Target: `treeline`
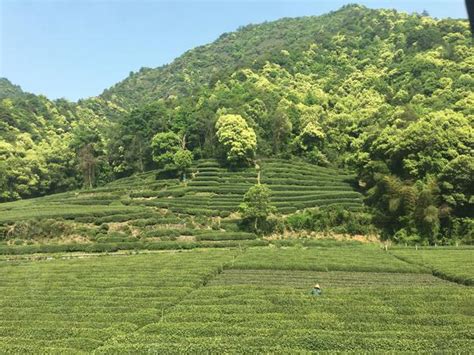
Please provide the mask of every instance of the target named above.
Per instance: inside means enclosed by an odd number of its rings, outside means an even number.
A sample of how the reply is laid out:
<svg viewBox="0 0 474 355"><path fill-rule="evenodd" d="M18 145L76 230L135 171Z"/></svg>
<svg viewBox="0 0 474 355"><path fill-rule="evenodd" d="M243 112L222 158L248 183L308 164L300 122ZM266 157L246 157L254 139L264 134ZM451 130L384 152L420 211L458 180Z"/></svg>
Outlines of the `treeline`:
<svg viewBox="0 0 474 355"><path fill-rule="evenodd" d="M474 80L471 73L474 51L467 21L447 19L439 20L416 14L401 14L391 10L370 10L360 6L348 6L326 16L283 20L244 28L235 33L223 35L214 43L188 52L168 66L157 69L144 69L108 90L101 97L72 104L61 100L53 102L41 97L27 96L5 98L1 101L2 133L0 171L1 199L6 200L35 196L84 185L90 186L138 172L159 168L174 172L182 177L193 159L216 157L233 168L252 163L255 157L275 156L290 159L295 155L315 164L345 167L357 170L359 187L367 193L367 204L374 209L374 222L385 236L401 241L428 241L432 243L444 240L473 238L473 191L474 161L473 154Z"/></svg>

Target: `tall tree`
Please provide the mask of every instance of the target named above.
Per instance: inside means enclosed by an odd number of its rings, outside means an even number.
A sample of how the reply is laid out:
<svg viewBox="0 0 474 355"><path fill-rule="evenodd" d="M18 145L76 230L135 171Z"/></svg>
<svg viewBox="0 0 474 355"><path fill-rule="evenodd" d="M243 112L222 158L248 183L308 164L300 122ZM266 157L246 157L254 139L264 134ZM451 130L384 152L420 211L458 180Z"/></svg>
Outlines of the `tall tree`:
<svg viewBox="0 0 474 355"><path fill-rule="evenodd" d="M228 114L220 116L216 123L217 135L219 142L223 147L226 153L227 160L231 165L244 164L248 164L253 161L257 144L256 135L253 129L249 127L246 121L240 115Z"/></svg>
<svg viewBox="0 0 474 355"><path fill-rule="evenodd" d="M78 154L79 161L79 165L83 175L84 181L84 186L92 188L95 182L96 172L96 168L98 160L95 155L94 148L93 144L89 143L80 148Z"/></svg>
<svg viewBox="0 0 474 355"><path fill-rule="evenodd" d="M280 107L275 111L272 122L272 133L273 153L279 153L281 149L281 146L285 144L292 130L292 124L290 119L284 108Z"/></svg>
<svg viewBox="0 0 474 355"><path fill-rule="evenodd" d="M251 222L255 231L255 232L259 232L259 228L266 220L270 214L276 211L275 207L271 205L271 191L266 185L258 184L252 187L248 190L244 196L242 204L240 206L240 211L244 220Z"/></svg>
<svg viewBox="0 0 474 355"><path fill-rule="evenodd" d="M156 134L153 138L151 142L151 146L153 154L153 160L157 163L159 168L163 169L172 168L174 160L174 156L181 147L182 142L179 136L175 133L170 131L171 132L160 132Z"/></svg>

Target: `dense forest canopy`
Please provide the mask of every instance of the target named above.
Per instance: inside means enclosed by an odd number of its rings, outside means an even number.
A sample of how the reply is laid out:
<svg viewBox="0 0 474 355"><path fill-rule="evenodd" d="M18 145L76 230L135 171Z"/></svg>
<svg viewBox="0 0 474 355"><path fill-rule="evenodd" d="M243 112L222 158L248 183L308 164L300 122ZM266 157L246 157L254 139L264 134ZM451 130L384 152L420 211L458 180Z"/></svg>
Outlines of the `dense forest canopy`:
<svg viewBox="0 0 474 355"><path fill-rule="evenodd" d="M0 79L0 201L32 197L101 183L150 169L165 168L183 174L191 159L216 157L233 168L240 164L249 164L256 158L273 156L285 158L299 157L317 165L346 167L356 171L359 177L358 186L367 194L367 204L373 208L374 222L385 235L400 241L424 239L433 242L473 235L474 145L474 49L467 20L435 19L425 15L400 13L394 10L372 10L354 4L323 16L288 19L244 27L233 33L226 33L213 43L190 50L170 64L156 69L143 68L96 97L72 103L63 99L52 101L45 97L26 93L5 79ZM180 152L177 160L164 160L165 154Z"/></svg>

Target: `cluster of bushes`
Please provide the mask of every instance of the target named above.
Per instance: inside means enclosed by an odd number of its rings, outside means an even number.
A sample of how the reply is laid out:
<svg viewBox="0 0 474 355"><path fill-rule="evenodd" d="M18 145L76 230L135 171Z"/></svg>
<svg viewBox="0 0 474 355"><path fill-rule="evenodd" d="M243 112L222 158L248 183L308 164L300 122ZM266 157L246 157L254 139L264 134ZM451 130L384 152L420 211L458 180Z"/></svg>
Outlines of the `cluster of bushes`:
<svg viewBox="0 0 474 355"><path fill-rule="evenodd" d="M260 269L271 270L298 270L331 271L365 272L402 273L426 273L426 268L413 264L409 264L387 253L382 252L380 249L373 245L353 243L350 247L330 247L334 242L328 242L327 247L319 247L324 245L325 241L316 241L314 246L319 248L302 248L301 245L291 248L249 249L234 262L230 267L234 269L251 269L256 270Z"/></svg>
<svg viewBox="0 0 474 355"><path fill-rule="evenodd" d="M158 197L158 194L160 194L160 192L151 190L143 190L145 191L140 191L132 192L129 194L130 198L143 198Z"/></svg>
<svg viewBox="0 0 474 355"><path fill-rule="evenodd" d="M141 234L140 236L142 239L151 238L159 238L166 237L171 239L175 239L181 235L193 235L194 231L193 229L175 229L164 228L160 229L155 229L147 231Z"/></svg>
<svg viewBox="0 0 474 355"><path fill-rule="evenodd" d="M241 221L238 219L226 219L222 221L221 221L212 228L214 229L218 229L222 228L229 232L236 232L240 231L238 223Z"/></svg>
<svg viewBox="0 0 474 355"><path fill-rule="evenodd" d="M422 300L430 295L433 288L413 287L404 287L387 299L386 288L366 287L368 283L356 285L357 297L352 294L349 287L339 287L329 300L311 302L302 290L289 292L288 287L275 287L271 275L261 273L258 285L244 282L236 284L224 273L219 279L223 282L197 290L197 295L169 314L161 321L147 326L139 331L124 337L120 343L107 345L101 349L109 353L126 352L178 353L183 352L203 353L207 351L215 353L309 353L321 351L328 352L374 352L439 351L461 351L469 342L469 333L466 326L446 331L440 329L439 323L462 322L463 316L458 308L449 306L451 301L443 299L438 302L449 311L445 315L433 314ZM456 290L455 305L460 306L468 300L468 292ZM402 314L395 312L382 312L394 304L402 306L408 311ZM348 312L344 304L350 300L355 308L354 312ZM232 287L232 303L227 302L228 288ZM328 279L328 285L333 283L336 279ZM291 273L286 280L291 282Z"/></svg>
<svg viewBox="0 0 474 355"><path fill-rule="evenodd" d="M30 240L38 238L54 238L69 234L73 231L73 226L69 223L60 219L41 219L35 220L24 220L7 227L3 227L0 231L0 237L7 239L13 239Z"/></svg>
<svg viewBox="0 0 474 355"><path fill-rule="evenodd" d="M179 187L177 188L171 188L159 191L146 190L142 191L138 191L130 193L130 197L133 198L147 198L154 197L158 198L171 197L180 197L185 195L188 190L187 188Z"/></svg>
<svg viewBox="0 0 474 355"><path fill-rule="evenodd" d="M286 231L295 232L307 231L323 233L345 234L354 235L373 235L379 232L372 223L372 214L361 210L359 205L357 209L352 210L341 204L332 204L330 205L307 209L300 211L296 211L296 207L282 207L278 208L278 212L283 213L288 212L287 216L275 215L271 215L266 219L261 221L259 227L259 233L265 234L278 233L280 234ZM253 231L254 227L247 219L236 222L239 229Z"/></svg>
<svg viewBox="0 0 474 355"><path fill-rule="evenodd" d="M217 187L219 186L219 182L216 180L206 180L202 179L204 180L192 180L189 184L190 187L198 186L213 187Z"/></svg>
<svg viewBox="0 0 474 355"><path fill-rule="evenodd" d="M39 205L28 206L28 209L25 208L13 209L2 215L0 215L0 224L14 224L20 220L37 219L56 219L73 220L79 217L95 217L93 218L108 216L116 214L128 214L137 212L137 209L123 206L111 206L93 205L85 207L86 206L78 206L59 204L37 204Z"/></svg>
<svg viewBox="0 0 474 355"><path fill-rule="evenodd" d="M77 199L75 200L68 200L67 203L73 205L81 205L85 206L98 205L103 205L105 206L113 204L117 205L121 202L115 199L101 200L103 199L98 200L92 199Z"/></svg>
<svg viewBox="0 0 474 355"><path fill-rule="evenodd" d="M302 210L306 208L312 208L316 207L325 208L332 208L332 207L349 210L362 208L361 204L361 200L356 198L334 198L332 199L326 199L310 201L286 202L275 202L273 205L279 209L277 210L284 214L289 214L282 211L293 211L289 213L291 213L297 210Z"/></svg>
<svg viewBox="0 0 474 355"><path fill-rule="evenodd" d="M467 285L474 285L474 265L472 261L472 247L464 246L461 248L445 247L441 248L435 247L426 247L417 249L411 248L404 248L399 246L390 251L390 253L403 260L409 263L426 267L431 270L434 275L440 278L454 282Z"/></svg>
<svg viewBox="0 0 474 355"><path fill-rule="evenodd" d="M113 232L106 234L102 233L98 233L94 238L91 238L91 240L99 243L123 243L136 242L137 238L129 235L128 233L120 232Z"/></svg>
<svg viewBox="0 0 474 355"><path fill-rule="evenodd" d="M287 216L284 221L284 225L289 229L295 231L308 230L318 232L330 232L354 235L360 234L365 235L378 233L372 223L372 215L366 212L353 212L338 206L329 206L324 208L317 208L309 209Z"/></svg>
<svg viewBox="0 0 474 355"><path fill-rule="evenodd" d="M252 168L245 170L231 171L220 168L217 161L199 161L197 173L187 187L176 185L176 181L154 182L153 174L145 174L113 183L113 187L132 187L132 191L95 192L94 190L74 194L46 197L47 202L59 210L58 203L64 200L99 205L72 211L73 227L78 234L100 244L137 242L136 238L130 236L130 229L123 236L108 232L108 223L123 223L141 230L142 244L148 238L159 238L163 241L173 241L181 235L194 235L198 241L238 240L255 239L255 234L242 232L244 230L254 231L247 221L222 221L222 226L219 218L227 218L232 212L237 211L245 193L252 185L246 182L255 179L256 171ZM333 169L313 167L307 164L296 164L273 160L263 160L263 179L274 178L285 180L286 185L269 185L270 189L275 188L271 203L278 208L278 214L295 214L287 217L272 216L261 224L259 233L308 230L355 234L362 234L371 228L362 229L365 214L347 210L361 208L361 195L353 190L345 180L346 176ZM225 229L227 232L213 232L189 229L197 226L185 225L190 221L211 227L215 230ZM106 209L99 204L112 202L139 206ZM301 209L318 206L325 206L320 209L296 212ZM133 190L135 186L143 188L143 184L136 184L141 181L147 183L144 190ZM156 208L166 209L170 212L165 215L158 212ZM340 206L335 212L316 212L333 210L332 205ZM150 230L155 224L168 228ZM61 216L69 218L67 210L61 212ZM175 228L166 225L179 225L188 229ZM330 187L325 184L329 181L336 182ZM152 198L147 200L135 199L140 197ZM24 239L16 233L15 239ZM218 217L219 223L211 222ZM131 198L123 198L124 193ZM111 199L116 195L118 200ZM200 218L202 223L196 222Z"/></svg>
<svg viewBox="0 0 474 355"><path fill-rule="evenodd" d="M405 227L396 231L391 238L394 241L401 244L416 245L431 245L435 244L444 245L455 245L459 243L467 245L474 245L474 220L471 218L452 218L449 222L444 224L444 234L433 240L431 240L422 235L416 228Z"/></svg>
<svg viewBox="0 0 474 355"><path fill-rule="evenodd" d="M271 244L277 247L329 247L327 248L335 247L339 248L343 247L347 247L351 248L360 246L364 246L362 242L354 240L338 240L329 238L319 239L303 238L298 239L282 239L272 240Z"/></svg>
<svg viewBox="0 0 474 355"><path fill-rule="evenodd" d="M160 238L160 240L174 240L181 236L194 236L200 233L204 233L204 230L195 229L191 228L161 228L155 229L145 231L139 235L142 240L150 238Z"/></svg>
<svg viewBox="0 0 474 355"><path fill-rule="evenodd" d="M213 209L201 208L188 208L184 207L170 206L169 209L174 212L176 213L180 213L192 215L208 216L209 217L214 216L218 216L223 218L227 217L232 213L229 211L217 210Z"/></svg>
<svg viewBox="0 0 474 355"><path fill-rule="evenodd" d="M58 354L63 353L91 353L108 340L131 333L160 318L161 310L176 304L184 296L192 290L194 285L202 285L209 275L214 275L222 265L230 260L233 253L225 250L210 250L205 252L167 253L160 256L152 255L137 255L133 257L91 257L78 263L60 260L26 263L23 270L17 273L17 263L8 263L2 266L2 305L9 300L2 308L2 324L0 328L0 352L13 354L26 353Z"/></svg>

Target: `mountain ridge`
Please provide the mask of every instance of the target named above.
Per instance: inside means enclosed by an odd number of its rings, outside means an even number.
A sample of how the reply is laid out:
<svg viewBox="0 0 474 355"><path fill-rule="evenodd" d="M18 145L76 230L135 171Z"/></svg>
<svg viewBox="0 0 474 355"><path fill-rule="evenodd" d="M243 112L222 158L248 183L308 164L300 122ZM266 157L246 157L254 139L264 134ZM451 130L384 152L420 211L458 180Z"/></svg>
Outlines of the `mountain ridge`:
<svg viewBox="0 0 474 355"><path fill-rule="evenodd" d="M311 36L323 30L327 30L336 24L335 19L341 22L341 17L345 16L347 12L360 11L376 11L357 4L350 4L342 7L341 9L317 16L307 16L292 18L283 18L273 21L269 21L258 24L252 24L240 27L235 31L221 34L215 41L188 50L168 64L153 68L143 68L107 89L99 96L106 99L111 100L127 87L129 83L132 84L141 80L145 81L144 86L149 80L148 94L137 95L138 102L137 106L165 97L164 91L168 89L167 95L192 95L196 87L213 84L219 79L240 68L263 65L272 53L277 53L286 48L288 41L273 41L279 37L287 37L289 32L299 29L303 21L316 22L331 18L333 21L315 25L319 28L313 28L310 32L305 34L305 41L296 45L301 51L311 43ZM183 72L182 82L186 83L192 80L186 77L186 72L189 67L198 66L202 63L210 60L212 64L205 70L210 70L210 74L200 70L197 75L191 74L194 80L200 76L204 76L208 81L198 81L190 88L184 88L180 85L169 88L165 88L170 75L176 81L176 72ZM253 42L250 48L257 47L255 42L259 42L258 46L261 53L255 56L249 55L248 48L246 53L239 54L227 53L232 49L239 46L235 43L238 36ZM255 31L260 30L264 31L274 26L287 25L291 28L283 32L281 28L274 29L262 39L255 36ZM217 67L229 61L237 62L223 73L217 74L221 68ZM214 52L215 58L208 58L202 59L209 51ZM163 88L156 81L164 81ZM161 80L160 75L168 76ZM389 10L396 13L396 10ZM126 105L134 106L128 103ZM297 41L296 37L293 42Z"/></svg>

